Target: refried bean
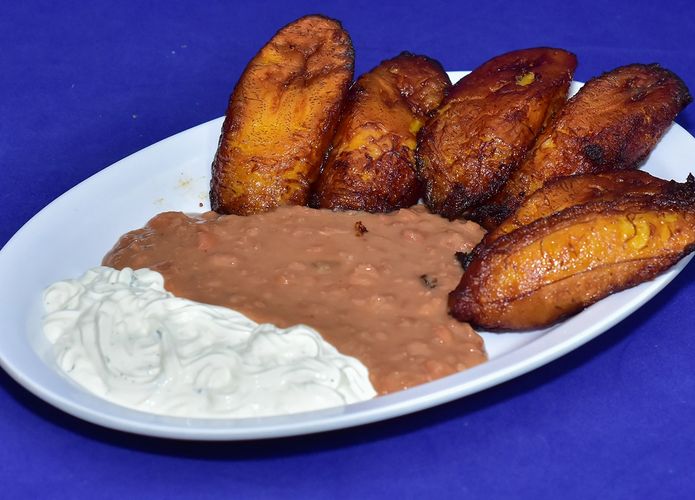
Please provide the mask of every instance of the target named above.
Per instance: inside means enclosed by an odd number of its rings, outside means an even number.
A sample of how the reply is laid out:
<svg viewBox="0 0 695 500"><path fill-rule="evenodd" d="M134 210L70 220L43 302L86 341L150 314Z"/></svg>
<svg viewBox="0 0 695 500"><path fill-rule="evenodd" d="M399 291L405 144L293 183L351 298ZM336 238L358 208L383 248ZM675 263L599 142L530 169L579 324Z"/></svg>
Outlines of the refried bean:
<svg viewBox="0 0 695 500"><path fill-rule="evenodd" d="M292 206L253 216L219 215L213 212L197 215L169 212L157 215L143 228L127 233L104 258L103 264L115 268L150 268L164 275L166 289L178 296L205 303L225 306L239 311L255 321L271 323L283 328L298 324L306 324L316 329L342 353L357 358L369 368L371 381L380 394L398 391L460 371L487 360L482 339L468 324L457 322L447 314L447 294L458 284L462 271L455 252L469 252L485 232L475 223L449 220L430 214L421 206L386 214L372 214L361 212L336 212Z"/></svg>

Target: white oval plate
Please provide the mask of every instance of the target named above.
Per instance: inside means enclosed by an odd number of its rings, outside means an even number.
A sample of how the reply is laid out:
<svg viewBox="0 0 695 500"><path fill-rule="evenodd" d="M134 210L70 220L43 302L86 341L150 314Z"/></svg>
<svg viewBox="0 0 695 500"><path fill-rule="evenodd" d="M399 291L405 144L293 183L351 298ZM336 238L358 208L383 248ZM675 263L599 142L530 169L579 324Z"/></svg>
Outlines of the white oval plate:
<svg viewBox="0 0 695 500"><path fill-rule="evenodd" d="M87 269L100 263L102 257L124 232L143 226L156 213L167 210L195 212L209 209L208 196L209 171L223 120L219 118L185 131L137 152L94 175L55 200L21 228L0 252L0 300L4 312L0 320L0 364L15 380L42 399L66 412L90 422L114 429L158 437L204 440L235 440L279 437L312 433L355 426L407 414L457 399L516 377L551 361L589 341L627 316L656 294L682 270L690 257L684 259L668 272L649 282L609 297L551 329L521 334L483 334L490 360L482 365L414 388L353 405L287 416L249 419L191 419L153 415L118 406L88 393L58 372L41 329L41 294L54 281L78 277ZM683 169L684 158L695 158L695 139L675 123L656 147L643 168L662 178L684 180L688 172ZM453 82L466 72L450 72ZM573 84L572 91L576 91L581 84Z"/></svg>

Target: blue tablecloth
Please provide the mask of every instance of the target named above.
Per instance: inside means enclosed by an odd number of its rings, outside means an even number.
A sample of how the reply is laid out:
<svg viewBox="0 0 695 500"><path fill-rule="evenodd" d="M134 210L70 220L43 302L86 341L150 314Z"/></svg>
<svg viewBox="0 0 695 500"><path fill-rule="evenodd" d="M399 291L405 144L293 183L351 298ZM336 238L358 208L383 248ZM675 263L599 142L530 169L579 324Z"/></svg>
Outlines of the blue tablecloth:
<svg viewBox="0 0 695 500"><path fill-rule="evenodd" d="M176 498L180 497L409 498L695 498L695 265L690 265L659 295L619 325L578 350L524 376L478 394L420 413L358 428L296 438L240 443L192 443L142 437L104 429L73 418L41 401L0 371L0 495L4 498ZM579 55L576 79L582 80L630 62L658 62L677 73L695 90L695 2L627 0L565 3L532 1L442 2L353 1L328 4L306 1L208 2L97 2L4 2L0 11L0 245L51 200L104 167L156 141L223 114L230 92L246 63L279 27L304 14L320 12L341 20L352 36L356 54L356 75L405 49L439 59L447 70L472 69L490 57L512 49L542 45L563 47ZM694 135L695 104L676 120ZM683 169L695 170L695 158L680 158Z"/></svg>

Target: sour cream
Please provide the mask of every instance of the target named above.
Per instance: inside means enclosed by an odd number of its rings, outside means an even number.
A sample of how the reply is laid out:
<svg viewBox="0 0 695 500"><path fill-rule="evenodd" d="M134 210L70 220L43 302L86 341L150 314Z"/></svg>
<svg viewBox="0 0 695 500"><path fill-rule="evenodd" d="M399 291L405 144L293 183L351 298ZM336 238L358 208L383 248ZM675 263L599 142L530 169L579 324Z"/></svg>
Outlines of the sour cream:
<svg viewBox="0 0 695 500"><path fill-rule="evenodd" d="M269 324L258 324L236 311L176 297L165 290L161 274L147 269L119 271L108 267L95 267L78 279L57 282L44 292L45 315L43 325L44 335L53 344L57 366L77 383L99 396L115 403L143 411L174 416L219 418L281 415L332 407L370 399L376 395L366 367L357 359L341 354L312 328L302 325L281 329Z"/></svg>

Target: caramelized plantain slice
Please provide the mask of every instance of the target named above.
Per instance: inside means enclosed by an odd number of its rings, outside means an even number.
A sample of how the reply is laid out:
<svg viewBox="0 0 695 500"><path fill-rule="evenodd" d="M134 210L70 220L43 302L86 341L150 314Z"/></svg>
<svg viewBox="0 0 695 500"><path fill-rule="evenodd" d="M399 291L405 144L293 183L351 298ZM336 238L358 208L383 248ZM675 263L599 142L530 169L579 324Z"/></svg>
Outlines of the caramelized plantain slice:
<svg viewBox="0 0 695 500"><path fill-rule="evenodd" d="M530 195L550 179L581 173L595 173L614 170L635 168L650 152L676 116L692 99L686 86L678 76L656 64L632 64L615 69L589 81L571 98L544 132L538 137L532 150L504 186L488 204L468 215L488 229L492 228L513 211L526 196Z"/></svg>
<svg viewBox="0 0 695 500"><path fill-rule="evenodd" d="M414 55L405 52L392 59L384 61L371 71L361 76L351 87L329 155L313 191L311 205L318 208L361 210L372 212L386 212L416 204L421 195L421 185L415 173L416 135L430 113L438 107L451 84L449 78L439 63L427 57Z"/></svg>
<svg viewBox="0 0 695 500"><path fill-rule="evenodd" d="M418 173L425 185L424 202L434 212L450 218L459 217L467 208L479 204L495 194L519 163L548 118L564 103L576 62L575 55L560 49L546 48L534 48L511 52L493 58L456 83L442 105L420 131L417 158Z"/></svg>
<svg viewBox="0 0 695 500"><path fill-rule="evenodd" d="M334 133L343 100L353 76L354 55L350 37L336 20L314 15L300 18L281 29L249 63L232 93L226 115L218 148L213 162L210 197L212 209L218 212L245 215L266 211L281 205L295 204L304 205L308 201L310 185L318 175L323 156Z"/></svg>
<svg viewBox="0 0 695 500"><path fill-rule="evenodd" d="M458 319L488 330L521 330L545 327L575 313L609 295L651 279L673 265L681 258L695 249L695 181L691 178L686 184L672 184L668 194L646 194L577 205L521 227L487 245L478 245L459 285L449 296L450 313Z"/></svg>
<svg viewBox="0 0 695 500"><path fill-rule="evenodd" d="M536 220L543 218L572 206L594 201L606 201L636 194L667 194L671 182L655 177L646 172L638 170L629 170L602 173L598 174L583 174L555 179L550 181L523 201L516 211L493 230L487 233L484 240L485 244L490 244L499 237Z"/></svg>

